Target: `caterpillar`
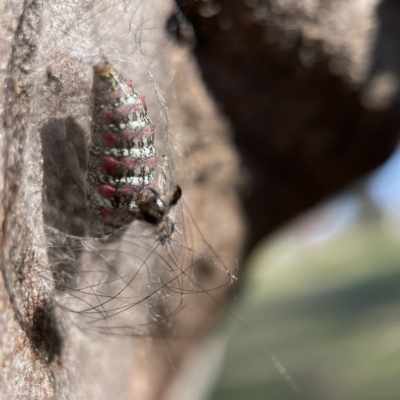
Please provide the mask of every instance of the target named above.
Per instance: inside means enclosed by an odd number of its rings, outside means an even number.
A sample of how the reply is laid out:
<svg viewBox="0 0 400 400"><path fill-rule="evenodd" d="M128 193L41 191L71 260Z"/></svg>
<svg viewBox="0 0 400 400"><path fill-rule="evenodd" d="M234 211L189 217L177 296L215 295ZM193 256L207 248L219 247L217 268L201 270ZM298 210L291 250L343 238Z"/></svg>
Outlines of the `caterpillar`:
<svg viewBox="0 0 400 400"><path fill-rule="evenodd" d="M159 240L164 245L171 240L175 227L174 217L171 211L180 199L183 190L177 185L172 193L166 193L165 184L156 184L154 174L158 159L154 139L154 128L148 115L145 98L135 90L131 81L125 78L112 66L106 60L93 67L93 82L91 94L92 117L91 128L91 141L88 150L87 199L90 208L96 217L106 225L120 229L135 220L142 220L156 228Z"/></svg>

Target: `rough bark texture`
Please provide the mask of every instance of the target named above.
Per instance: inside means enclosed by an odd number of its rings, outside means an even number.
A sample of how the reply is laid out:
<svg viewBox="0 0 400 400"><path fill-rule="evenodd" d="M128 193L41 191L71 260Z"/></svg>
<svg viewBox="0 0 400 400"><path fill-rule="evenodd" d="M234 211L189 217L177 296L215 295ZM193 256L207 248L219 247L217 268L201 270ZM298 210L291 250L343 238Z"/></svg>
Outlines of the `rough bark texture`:
<svg viewBox="0 0 400 400"><path fill-rule="evenodd" d="M191 292L222 285L219 291L182 296L157 286L169 279L172 272L156 263L154 250L146 270L155 289L153 300L124 312L118 333L137 332L148 337L134 339L128 336L98 335L65 307L80 305L79 317L88 317L90 311L101 312L85 303L92 293L113 296L116 282L123 285L126 274L136 270L135 258L142 250L137 230L109 242L87 239L93 232L84 197L84 172L89 131L91 68L104 55L135 82L148 101L149 112L157 128L159 150L170 152L175 181L183 187L184 199L178 213L182 232L176 237L202 254L211 255L208 243L220 254L235 259L241 256L244 240L243 209L250 223L249 246L284 221L382 162L392 151L399 126L398 112L400 12L397 2L300 1L204 1L181 7L195 28L193 32L170 2L154 0L126 2L52 1L29 0L1 2L0 36L2 133L0 139L3 174L0 182L2 223L0 293L0 361L0 398L37 399L159 399L177 376L183 360L215 320L219 307L216 300L228 292L227 275L201 256L194 275L183 288ZM227 118L222 117L204 86L191 55L191 45L197 40L195 51L204 79ZM190 251L176 247L180 268L192 264ZM170 301L180 309L182 298L184 307L171 323L167 318ZM111 253L112 267L101 281L97 278L99 258L108 269ZM140 294L145 286L142 276L131 290ZM240 185L247 190L242 206L237 193ZM93 291L70 290L83 282ZM101 330L114 334L105 317ZM181 42L180 46L167 35L167 31ZM150 319L161 319L158 324L147 325ZM245 167L239 166L239 153ZM237 149L232 145L232 130Z"/></svg>
<svg viewBox="0 0 400 400"><path fill-rule="evenodd" d="M176 44L167 33L166 22L174 10L173 3L155 1L120 3L74 1L45 3L38 1L2 3L2 87L2 159L4 173L1 185L3 195L2 208L1 342L0 351L1 369L0 392L2 398L56 399L159 399L185 356L215 319L219 307L216 299L229 292L229 276L204 257L191 269L197 254L178 246L170 256L177 264L177 268L189 268L181 274L182 280L165 290L161 283L170 278L167 254L156 258L154 237L143 238L147 247L146 260L136 265L144 246L138 237L142 225L110 240L97 241L89 238L99 226L91 220L85 203L84 178L90 121L90 91L93 65L105 56L128 76L146 97L151 118L156 126L159 152L169 151L176 181L185 193L176 217L182 219L177 237L197 252L213 256L208 247L212 245L217 254L226 255L234 259L240 256L244 231L236 189L239 175L237 157L230 143L228 126L220 116L201 83L189 49ZM132 303L143 297L137 307L129 306L116 321L104 317L105 308L111 315L121 302L113 297L119 284L127 302L127 289L132 291ZM183 295L172 290L192 292L223 285L211 294ZM100 308L92 307L93 293L108 298ZM170 322L170 309L186 307ZM101 322L95 326L87 323L94 315ZM138 273L145 268L146 283ZM130 274L132 283L126 284L126 274ZM105 278L97 279L100 268ZM129 336L138 334L145 337L136 339ZM99 330L110 335L96 335Z"/></svg>

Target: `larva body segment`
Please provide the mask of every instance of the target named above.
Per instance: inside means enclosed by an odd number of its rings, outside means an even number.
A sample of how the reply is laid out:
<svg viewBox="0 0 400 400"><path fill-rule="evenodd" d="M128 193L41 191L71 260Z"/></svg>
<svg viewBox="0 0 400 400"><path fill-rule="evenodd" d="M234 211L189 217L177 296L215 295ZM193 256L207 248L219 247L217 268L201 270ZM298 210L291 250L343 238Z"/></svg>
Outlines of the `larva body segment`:
<svg viewBox="0 0 400 400"><path fill-rule="evenodd" d="M91 97L92 109L92 141L89 148L88 167L88 202L95 215L105 224L120 227L128 224L140 214L139 205L145 198L151 188L155 188L154 173L157 160L156 150L154 146L154 128L147 113L145 101L133 87L131 82L123 78L121 74L108 63L102 63L94 66L94 73Z"/></svg>
<svg viewBox="0 0 400 400"><path fill-rule="evenodd" d="M103 62L94 66L94 73L91 97L92 111L91 142L88 153L87 196L89 205L93 212L103 223L117 228L127 225L135 219L143 220L158 227L160 239L162 243L171 238L174 228L174 222L170 214L170 208L176 204L182 192L178 186L172 196L161 193L156 188L154 173L157 161L157 153L154 143L154 127L147 112L145 100L133 87L132 82L126 79L113 67L107 62Z"/></svg>

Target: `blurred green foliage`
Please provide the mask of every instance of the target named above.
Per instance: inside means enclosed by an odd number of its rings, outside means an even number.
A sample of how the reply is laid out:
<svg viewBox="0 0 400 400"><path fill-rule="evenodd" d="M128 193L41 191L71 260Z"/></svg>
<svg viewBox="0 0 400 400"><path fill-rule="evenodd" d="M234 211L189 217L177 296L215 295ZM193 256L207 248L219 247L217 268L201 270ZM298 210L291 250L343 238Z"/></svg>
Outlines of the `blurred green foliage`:
<svg viewBox="0 0 400 400"><path fill-rule="evenodd" d="M400 222L371 208L361 206L366 202L357 193L356 197L361 205L356 215L332 235L319 237L316 227L325 214L332 214L332 205L312 212L260 245L251 258L245 287L240 294L240 305L233 310L253 332L236 327L228 342L225 363L211 400L288 400L292 399L325 400L394 400L400 398ZM300 396L295 394L288 383L273 365L268 350L282 363L302 391ZM266 344L267 350L257 344L258 340ZM334 211L330 218L336 219ZM340 203L336 211L340 213Z"/></svg>

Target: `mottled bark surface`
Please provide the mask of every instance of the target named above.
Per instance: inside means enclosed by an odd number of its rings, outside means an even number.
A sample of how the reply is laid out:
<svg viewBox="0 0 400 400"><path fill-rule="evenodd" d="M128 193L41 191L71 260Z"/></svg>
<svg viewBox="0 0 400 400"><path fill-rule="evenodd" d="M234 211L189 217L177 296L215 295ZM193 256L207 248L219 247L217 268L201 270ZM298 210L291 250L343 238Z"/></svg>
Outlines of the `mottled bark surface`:
<svg viewBox="0 0 400 400"><path fill-rule="evenodd" d="M0 390L1 398L58 399L159 399L188 352L211 326L219 308L216 300L230 291L229 276L218 268L224 264L216 259L211 263L197 254L213 256L209 248L210 243L217 254L229 256L234 260L240 256L244 231L236 189L239 178L237 157L230 143L228 126L215 110L215 106L204 89L188 48L178 46L167 33L167 20L174 11L172 2L137 1L126 3L67 1L44 3L39 0L2 3L1 45L2 61L2 164L2 272L0 286L1 303ZM155 235L142 235L143 224L110 240L91 239L102 226L92 220L85 203L84 177L90 125L90 91L93 67L104 55L123 72L146 97L150 114L157 131L156 143L160 153L167 151L171 162L171 179L183 186L184 197L177 212L179 241L190 248L172 247L170 257L157 246ZM192 293L223 285L211 295ZM184 307L175 318L169 316Z"/></svg>
<svg viewBox="0 0 400 400"><path fill-rule="evenodd" d="M204 80L223 112L233 124L236 145L249 174L249 181L244 194L244 208L250 224L248 248L285 221L374 168L388 157L396 143L400 125L399 112L399 74L400 68L399 47L400 11L398 2L391 0L376 1L316 0L306 1L288 0L231 0L190 2L182 0L180 4L183 12L193 25L197 40L195 52Z"/></svg>

